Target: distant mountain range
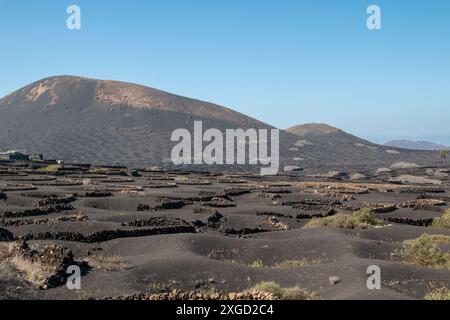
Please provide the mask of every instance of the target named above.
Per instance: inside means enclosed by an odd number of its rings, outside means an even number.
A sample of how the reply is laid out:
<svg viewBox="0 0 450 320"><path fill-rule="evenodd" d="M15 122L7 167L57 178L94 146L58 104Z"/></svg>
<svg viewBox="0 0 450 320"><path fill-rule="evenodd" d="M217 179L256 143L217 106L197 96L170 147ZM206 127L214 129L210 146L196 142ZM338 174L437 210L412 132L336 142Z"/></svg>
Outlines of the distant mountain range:
<svg viewBox="0 0 450 320"><path fill-rule="evenodd" d="M192 131L194 121L203 121L204 130L211 128L224 129L274 128L272 126L240 113L218 105L176 95L140 85L115 81L99 80L68 76L57 76L35 82L5 97L0 100L0 150L18 149L33 153L42 153L47 158L62 159L68 162L119 165L142 167L155 164L168 166L172 164L170 157L172 148L176 143L171 143L171 135L174 130L184 128ZM336 167L349 165L364 166L387 166L399 161L407 161L422 164L432 164L439 160L433 152L402 149L374 144L324 124L308 124L294 127L280 132L280 158L281 166L285 165L307 167Z"/></svg>
<svg viewBox="0 0 450 320"><path fill-rule="evenodd" d="M395 140L385 143L385 146L400 148L415 150L427 150L436 151L445 149L449 149L446 146L426 141L401 140Z"/></svg>

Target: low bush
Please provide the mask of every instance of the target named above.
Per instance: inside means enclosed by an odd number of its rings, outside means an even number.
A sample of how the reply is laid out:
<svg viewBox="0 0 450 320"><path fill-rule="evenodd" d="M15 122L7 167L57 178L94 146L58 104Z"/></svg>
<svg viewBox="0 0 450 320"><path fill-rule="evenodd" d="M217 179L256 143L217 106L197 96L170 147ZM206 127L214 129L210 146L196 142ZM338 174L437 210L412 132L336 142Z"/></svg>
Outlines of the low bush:
<svg viewBox="0 0 450 320"><path fill-rule="evenodd" d="M247 290L248 292L252 292L256 291L261 292L266 292L272 294L273 296L283 300L310 300L314 299L318 297L317 293L312 293L308 291L297 286L288 288L281 287L278 283L271 281L267 282L262 282Z"/></svg>
<svg viewBox="0 0 450 320"><path fill-rule="evenodd" d="M446 287L443 287L439 288L434 288L429 291L424 298L426 300L450 300L450 290Z"/></svg>
<svg viewBox="0 0 450 320"><path fill-rule="evenodd" d="M445 228L450 229L450 209L448 209L441 217L434 219L432 226L435 227L441 228Z"/></svg>
<svg viewBox="0 0 450 320"><path fill-rule="evenodd" d="M365 208L358 211L350 215L342 214L320 218L314 218L303 227L306 228L322 228L327 227L349 229L367 229L375 227L384 225L383 221L376 218L373 212L369 209Z"/></svg>
<svg viewBox="0 0 450 320"><path fill-rule="evenodd" d="M400 251L395 253L395 255L401 258L406 263L419 266L434 268L450 268L450 254L443 252L439 246L443 244L450 243L450 237L446 236L424 234L420 237L413 240L404 241L404 248Z"/></svg>

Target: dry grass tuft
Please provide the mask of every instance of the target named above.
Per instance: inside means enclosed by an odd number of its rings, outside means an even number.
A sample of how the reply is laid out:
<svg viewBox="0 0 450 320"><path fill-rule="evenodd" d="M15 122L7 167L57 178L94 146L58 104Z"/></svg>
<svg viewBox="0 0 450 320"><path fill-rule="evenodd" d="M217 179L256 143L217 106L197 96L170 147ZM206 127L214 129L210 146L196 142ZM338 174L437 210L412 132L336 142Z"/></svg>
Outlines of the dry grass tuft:
<svg viewBox="0 0 450 320"><path fill-rule="evenodd" d="M57 269L50 266L43 265L36 261L32 261L21 256L15 255L9 260L15 267L18 270L26 275L25 279L37 287L41 287L45 285L48 279L54 275Z"/></svg>
<svg viewBox="0 0 450 320"><path fill-rule="evenodd" d="M93 267L99 269L107 271L115 271L127 269L130 267L128 263L121 257L118 255L107 256L101 255L91 255L84 259L87 263Z"/></svg>
<svg viewBox="0 0 450 320"><path fill-rule="evenodd" d="M446 287L441 287L439 288L433 287L426 295L424 298L426 300L450 300L450 290Z"/></svg>
<svg viewBox="0 0 450 320"><path fill-rule="evenodd" d="M0 262L3 261L4 261L9 258L10 258L13 252L13 243L4 242L0 242Z"/></svg>
<svg viewBox="0 0 450 320"><path fill-rule="evenodd" d="M298 286L287 288L281 287L278 283L271 281L267 282L261 282L257 284L251 288L246 291L249 292L264 292L272 294L273 296L283 300L312 300L318 298L318 294L313 292L313 293L307 291L307 290L299 288Z"/></svg>
<svg viewBox="0 0 450 320"><path fill-rule="evenodd" d="M275 264L273 267L277 269L294 269L304 267L304 266L315 265L326 263L326 259L317 258L312 259L292 260L288 260Z"/></svg>

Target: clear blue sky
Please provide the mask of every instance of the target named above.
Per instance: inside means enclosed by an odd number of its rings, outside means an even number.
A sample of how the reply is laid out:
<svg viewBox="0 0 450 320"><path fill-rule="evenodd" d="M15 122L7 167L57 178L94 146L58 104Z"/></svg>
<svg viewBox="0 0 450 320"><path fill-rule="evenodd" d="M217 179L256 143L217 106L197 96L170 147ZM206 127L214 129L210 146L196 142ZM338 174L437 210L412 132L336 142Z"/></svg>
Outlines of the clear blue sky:
<svg viewBox="0 0 450 320"><path fill-rule="evenodd" d="M31 82L47 76L66 74L135 82L183 95L221 104L282 128L304 122L324 122L378 142L395 138L429 139L450 145L450 0L370 0L291 0L162 0L156 1L126 0L0 0L0 97L5 95ZM82 12L82 31L69 31L66 27L66 7L71 4L80 5ZM372 3L382 8L382 31L369 31L366 27L366 9Z"/></svg>

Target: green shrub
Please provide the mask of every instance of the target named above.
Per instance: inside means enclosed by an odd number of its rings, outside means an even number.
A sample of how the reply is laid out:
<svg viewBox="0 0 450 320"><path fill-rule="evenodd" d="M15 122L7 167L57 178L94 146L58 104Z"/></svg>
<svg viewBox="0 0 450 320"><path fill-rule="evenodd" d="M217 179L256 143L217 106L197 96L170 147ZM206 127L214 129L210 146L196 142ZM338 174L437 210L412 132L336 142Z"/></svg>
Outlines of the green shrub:
<svg viewBox="0 0 450 320"><path fill-rule="evenodd" d="M111 171L111 169L98 167L93 167L95 168L90 168L88 171L88 173L106 173L110 171Z"/></svg>
<svg viewBox="0 0 450 320"><path fill-rule="evenodd" d="M332 216L321 218L314 218L303 227L305 228L320 228L327 227L349 229L366 229L385 225L382 221L376 218L373 212L369 209L365 208L358 211L350 215L343 214L339 214Z"/></svg>
<svg viewBox="0 0 450 320"><path fill-rule="evenodd" d="M284 288L275 282L272 281L268 282L262 282L247 290L249 292L257 291L271 293L273 296L283 300L311 300L318 297L318 293L311 293L305 290L300 288L297 286L288 288Z"/></svg>
<svg viewBox="0 0 450 320"><path fill-rule="evenodd" d="M447 228L450 229L450 209L448 209L441 217L434 219L432 226L435 227L443 228Z"/></svg>
<svg viewBox="0 0 450 320"><path fill-rule="evenodd" d="M49 166L45 166L38 169L39 171L48 172L55 172L59 171L59 170L61 166L59 165L47 165Z"/></svg>
<svg viewBox="0 0 450 320"><path fill-rule="evenodd" d="M372 226L383 224L381 220L376 219L376 218L373 212L369 209L365 208L358 211L354 214L356 220L358 224L366 224Z"/></svg>
<svg viewBox="0 0 450 320"><path fill-rule="evenodd" d="M281 286L275 282L271 281L267 281L269 282L261 282L257 284L253 287L247 290L251 292L253 291L257 291L270 293L277 297L281 297Z"/></svg>
<svg viewBox="0 0 450 320"><path fill-rule="evenodd" d="M405 263L426 267L435 268L450 268L450 254L441 251L439 246L450 242L450 237L446 236L424 234L420 237L413 240L404 241L404 248L400 251L396 253Z"/></svg>
<svg viewBox="0 0 450 320"><path fill-rule="evenodd" d="M286 288L282 288L281 291L281 299L284 300L311 300L318 297L316 293L311 293L307 291L296 286L297 287Z"/></svg>
<svg viewBox="0 0 450 320"><path fill-rule="evenodd" d="M253 261L250 265L250 267L255 268L263 268L265 267L263 263L260 259Z"/></svg>

